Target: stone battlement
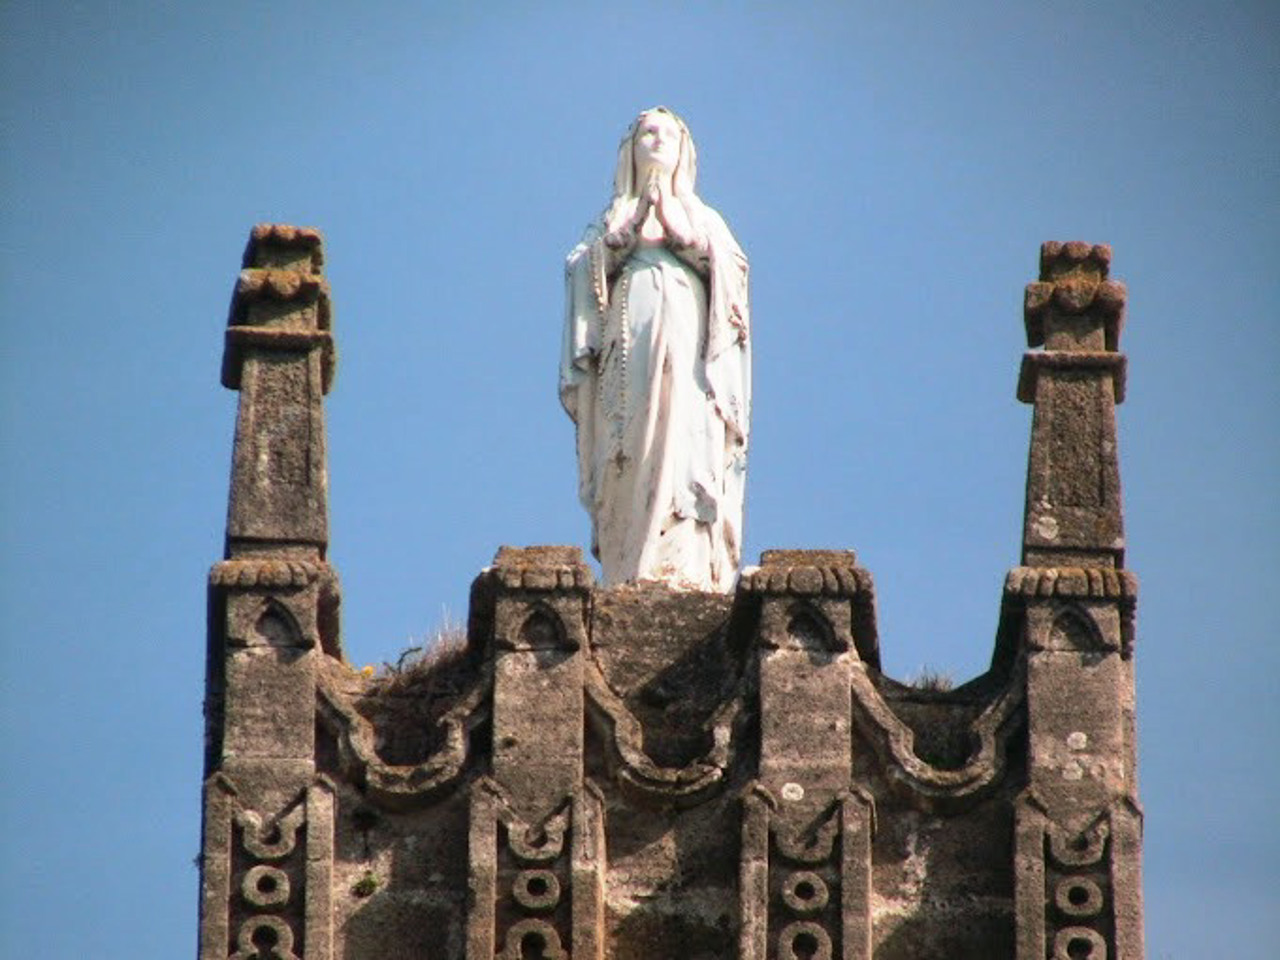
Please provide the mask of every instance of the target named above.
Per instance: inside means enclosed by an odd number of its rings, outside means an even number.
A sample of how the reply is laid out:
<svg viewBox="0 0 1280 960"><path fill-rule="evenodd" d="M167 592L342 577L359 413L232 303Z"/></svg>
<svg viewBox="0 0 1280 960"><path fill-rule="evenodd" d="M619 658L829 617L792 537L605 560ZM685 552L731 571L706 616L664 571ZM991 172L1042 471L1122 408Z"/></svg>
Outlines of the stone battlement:
<svg viewBox="0 0 1280 960"><path fill-rule="evenodd" d="M850 551L768 550L728 594L676 591L656 584L601 588L574 546L503 547L473 582L465 642L392 675L365 677L342 658L338 575L329 562L323 404L337 362L319 232L268 224L254 228L231 310L222 382L240 392L225 556L211 570L200 960L371 960L375 958L640 960L843 960L1141 958L1141 814L1137 803L1132 660L1137 579L1124 568L1114 407L1122 399L1123 358L1117 351L1125 288L1108 279L1109 247L1045 243L1039 280L1027 288L1027 353L1017 395L1034 406L1022 562L1005 579L990 670L956 689L915 689L882 674L873 578Z"/></svg>

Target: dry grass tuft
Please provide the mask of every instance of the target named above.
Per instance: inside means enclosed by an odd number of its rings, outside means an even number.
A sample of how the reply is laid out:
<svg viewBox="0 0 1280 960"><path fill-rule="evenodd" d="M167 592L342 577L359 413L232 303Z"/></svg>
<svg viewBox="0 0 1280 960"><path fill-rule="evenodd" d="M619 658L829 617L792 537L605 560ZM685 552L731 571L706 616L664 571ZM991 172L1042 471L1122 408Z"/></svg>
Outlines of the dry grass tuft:
<svg viewBox="0 0 1280 960"><path fill-rule="evenodd" d="M427 634L422 641L405 649L394 663L384 662L377 676L384 693L404 692L411 688L434 687L429 678L455 673L465 659L467 651L467 631L465 626L446 614L439 625Z"/></svg>
<svg viewBox="0 0 1280 960"><path fill-rule="evenodd" d="M394 663L384 663L366 687L356 707L378 730L378 753L384 762L400 764L420 763L440 746L441 729L438 721L476 681L476 671L469 655L466 628L446 616L421 642L408 647Z"/></svg>
<svg viewBox="0 0 1280 960"><path fill-rule="evenodd" d="M918 673L906 681L907 685L917 690L932 692L946 692L954 689L955 685L953 678L944 672L923 665Z"/></svg>

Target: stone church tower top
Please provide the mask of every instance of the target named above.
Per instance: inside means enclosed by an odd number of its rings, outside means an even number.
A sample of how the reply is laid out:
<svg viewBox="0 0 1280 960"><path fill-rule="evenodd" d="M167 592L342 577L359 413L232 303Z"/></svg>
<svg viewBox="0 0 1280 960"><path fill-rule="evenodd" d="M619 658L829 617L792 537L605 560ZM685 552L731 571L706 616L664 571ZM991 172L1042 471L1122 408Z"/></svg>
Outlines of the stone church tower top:
<svg viewBox="0 0 1280 960"><path fill-rule="evenodd" d="M341 654L338 577L329 559L323 399L333 381L336 352L320 234L313 230L267 224L254 228L232 302L222 377L239 394L225 553L209 576L208 679L200 960L371 960L375 958L639 960L917 960L1139 960L1143 955L1133 678L1135 579L1125 568L1114 405L1123 400L1125 361L1118 348L1126 291L1109 277L1108 247L1047 243L1024 305L1028 343L1016 395L1034 406L1021 561L1005 578L991 669L957 689L916 689L882 674L872 576L850 551L768 550L730 591L676 591L657 584L599 587L576 547L504 547L473 583L465 646L394 675L369 678L352 671Z"/></svg>

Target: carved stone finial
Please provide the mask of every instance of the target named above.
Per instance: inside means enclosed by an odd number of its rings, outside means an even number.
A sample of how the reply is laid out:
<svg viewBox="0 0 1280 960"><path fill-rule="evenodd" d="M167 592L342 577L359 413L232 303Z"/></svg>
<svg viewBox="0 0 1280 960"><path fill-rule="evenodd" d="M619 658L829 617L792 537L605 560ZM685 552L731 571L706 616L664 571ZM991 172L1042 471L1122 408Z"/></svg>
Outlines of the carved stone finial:
<svg viewBox="0 0 1280 960"><path fill-rule="evenodd" d="M1017 392L1020 401L1036 404L1028 469L1023 554L1025 566L1120 566L1124 558L1115 405L1124 399L1125 357L1116 352L1126 296L1124 285L1108 279L1112 251L1107 246L1053 242L1042 245L1040 260L1040 280L1026 287L1025 318L1029 345L1045 347L1024 354Z"/></svg>
<svg viewBox="0 0 1280 960"><path fill-rule="evenodd" d="M229 557L239 551L280 553L295 548L322 560L327 544L327 475L322 398L332 384L335 361L329 288L321 272L323 261L322 240L317 230L280 225L259 225L253 228L232 299L221 378L225 386L240 391L227 532Z"/></svg>
<svg viewBox="0 0 1280 960"><path fill-rule="evenodd" d="M1024 315L1029 346L1070 352L1116 351L1123 322L1126 290L1123 284L1108 279L1111 259L1111 247L1077 242L1062 243L1054 241L1041 246L1039 280L1027 285L1024 303Z"/></svg>
<svg viewBox="0 0 1280 960"><path fill-rule="evenodd" d="M222 384L230 389L241 389L243 364L251 349L282 350L319 348L323 394L330 390L336 369L336 355L332 333L332 309L328 284L323 275L323 239L318 229L261 223L253 228L243 256L243 268L233 293L222 368Z"/></svg>

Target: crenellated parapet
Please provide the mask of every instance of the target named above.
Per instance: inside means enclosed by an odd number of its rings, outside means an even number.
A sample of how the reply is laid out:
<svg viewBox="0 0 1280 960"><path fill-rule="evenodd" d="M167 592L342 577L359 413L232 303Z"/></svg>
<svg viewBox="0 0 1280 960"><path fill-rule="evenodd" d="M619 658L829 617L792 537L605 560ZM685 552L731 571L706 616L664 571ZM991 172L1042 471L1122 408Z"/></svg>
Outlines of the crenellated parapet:
<svg viewBox="0 0 1280 960"><path fill-rule="evenodd" d="M1141 811L1137 801L1133 671L1137 577L1125 569L1114 405L1123 398L1123 286L1109 279L1110 249L1086 244L1044 244L1039 279L1026 290L1026 353L1017 395L1034 406L1021 562L1005 576L992 668L963 685L899 683L883 673L874 578L850 550L767 550L730 593L681 592L653 582L602 588L575 546L503 547L473 581L465 638L383 671L353 671L341 654L338 575L329 563L323 401L333 379L332 310L318 231L267 224L254 228L234 294L224 356L223 383L239 392L225 554L209 571L209 663L200 960L364 960L391 955L463 960L649 960L916 960L1142 960ZM944 628L946 595L934 598Z"/></svg>

